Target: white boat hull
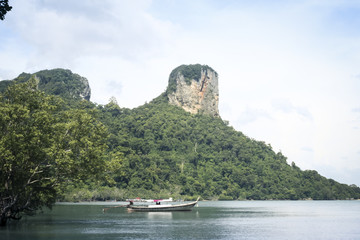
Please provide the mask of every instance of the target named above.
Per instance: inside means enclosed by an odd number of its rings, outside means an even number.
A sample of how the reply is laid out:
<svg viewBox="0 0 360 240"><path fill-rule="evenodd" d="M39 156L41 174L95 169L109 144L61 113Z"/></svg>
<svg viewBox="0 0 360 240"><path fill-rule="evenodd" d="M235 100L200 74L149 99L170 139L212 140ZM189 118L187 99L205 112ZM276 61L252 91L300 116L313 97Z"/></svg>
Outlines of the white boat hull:
<svg viewBox="0 0 360 240"><path fill-rule="evenodd" d="M171 205L156 205L138 206L130 205L128 208L129 211L149 212L169 211L191 211L193 207L197 204L198 200L194 202L181 204Z"/></svg>

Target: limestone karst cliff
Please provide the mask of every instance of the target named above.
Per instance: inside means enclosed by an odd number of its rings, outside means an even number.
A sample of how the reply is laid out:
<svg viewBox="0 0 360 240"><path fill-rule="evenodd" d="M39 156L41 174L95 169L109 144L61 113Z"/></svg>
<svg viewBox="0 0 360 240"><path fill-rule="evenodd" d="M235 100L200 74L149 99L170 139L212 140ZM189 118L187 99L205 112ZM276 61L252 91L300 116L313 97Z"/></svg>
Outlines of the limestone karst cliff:
<svg viewBox="0 0 360 240"><path fill-rule="evenodd" d="M182 107L186 111L195 114L199 113L217 117L219 116L218 104L219 100L218 75L212 68L206 65L194 64L196 65L182 65L174 69L170 74L168 87L166 92L170 104Z"/></svg>

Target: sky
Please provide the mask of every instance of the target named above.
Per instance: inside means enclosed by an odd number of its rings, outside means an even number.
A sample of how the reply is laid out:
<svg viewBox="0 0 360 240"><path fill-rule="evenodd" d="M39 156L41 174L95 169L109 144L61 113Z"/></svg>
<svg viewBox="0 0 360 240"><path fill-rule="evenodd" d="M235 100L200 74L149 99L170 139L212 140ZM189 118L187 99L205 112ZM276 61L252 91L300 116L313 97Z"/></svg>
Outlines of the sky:
<svg viewBox="0 0 360 240"><path fill-rule="evenodd" d="M9 4L14 7L0 23L0 80L13 79L23 72L32 73L45 69L66 68L88 79L92 92L91 101L105 105L114 96L121 107L133 108L150 101L166 90L170 71L182 64L207 64L219 74L219 108L221 117L237 130L254 139L270 144L275 152L283 152L289 164L293 162L303 170L317 170L321 175L343 183L360 185L360 1L354 0L255 0L251 1L239 0L89 0L83 1L63 0L10 0Z"/></svg>

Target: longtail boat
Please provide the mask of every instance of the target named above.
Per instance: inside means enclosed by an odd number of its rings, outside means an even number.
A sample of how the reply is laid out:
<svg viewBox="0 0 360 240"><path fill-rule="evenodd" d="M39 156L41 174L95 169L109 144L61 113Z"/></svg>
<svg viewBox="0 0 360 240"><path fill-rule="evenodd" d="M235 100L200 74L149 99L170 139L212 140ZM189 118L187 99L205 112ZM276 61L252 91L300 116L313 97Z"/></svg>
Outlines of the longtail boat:
<svg viewBox="0 0 360 240"><path fill-rule="evenodd" d="M129 204L127 207L129 212L130 211L147 212L151 212L170 211L191 211L193 207L197 204L200 197L198 197L198 199L196 201L188 203L177 204L169 205L161 204L158 201L156 205L137 205Z"/></svg>

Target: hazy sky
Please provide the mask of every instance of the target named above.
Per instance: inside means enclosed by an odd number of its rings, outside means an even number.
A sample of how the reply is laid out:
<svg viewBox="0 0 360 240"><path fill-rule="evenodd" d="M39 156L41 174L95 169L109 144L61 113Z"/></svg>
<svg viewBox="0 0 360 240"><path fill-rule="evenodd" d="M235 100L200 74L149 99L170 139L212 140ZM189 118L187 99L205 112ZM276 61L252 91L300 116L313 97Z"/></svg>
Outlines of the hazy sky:
<svg viewBox="0 0 360 240"><path fill-rule="evenodd" d="M313 169L325 176L343 183L360 185L360 1L354 0L276 0L272 1L262 0L245 1L229 0L136 0L132 1L106 0L9 0L13 8L0 23L0 80L16 78L22 72L33 73L42 69L66 68L87 78L92 90L91 101L105 105L113 95L121 107L133 108L150 101L165 90L170 72L180 64L207 64L219 73L220 105L220 116L236 129L250 137L270 144L276 152L280 151L302 169Z"/></svg>

